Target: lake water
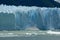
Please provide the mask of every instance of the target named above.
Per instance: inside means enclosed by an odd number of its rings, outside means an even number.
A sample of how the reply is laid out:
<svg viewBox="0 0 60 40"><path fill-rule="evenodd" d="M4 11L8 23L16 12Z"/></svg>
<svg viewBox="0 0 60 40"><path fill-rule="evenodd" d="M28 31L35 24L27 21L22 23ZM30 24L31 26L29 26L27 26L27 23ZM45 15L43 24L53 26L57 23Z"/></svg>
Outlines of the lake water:
<svg viewBox="0 0 60 40"><path fill-rule="evenodd" d="M33 31L10 31L10 32L4 31L4 32L0 31L0 40L60 40L60 32L55 32L53 31L53 32L52 31L48 31L46 32L46 31L34 31L34 32ZM4 34L1 36L1 33ZM18 35L17 37L16 35ZM18 32L20 32L18 33ZM20 33L20 34L19 33ZM7 36L8 35L8 36ZM14 36L15 35L15 36Z"/></svg>
<svg viewBox="0 0 60 40"><path fill-rule="evenodd" d="M60 40L60 36L58 35L37 35L39 36L35 36L25 37L0 37L0 40Z"/></svg>

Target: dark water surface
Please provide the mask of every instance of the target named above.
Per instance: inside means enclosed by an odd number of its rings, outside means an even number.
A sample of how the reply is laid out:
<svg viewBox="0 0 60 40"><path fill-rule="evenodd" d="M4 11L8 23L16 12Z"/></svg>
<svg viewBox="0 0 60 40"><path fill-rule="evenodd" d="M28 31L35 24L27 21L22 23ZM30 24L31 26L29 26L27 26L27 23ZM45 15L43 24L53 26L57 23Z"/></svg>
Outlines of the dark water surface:
<svg viewBox="0 0 60 40"><path fill-rule="evenodd" d="M0 40L60 40L60 36L58 35L37 35L39 36L35 36L23 37L0 37Z"/></svg>

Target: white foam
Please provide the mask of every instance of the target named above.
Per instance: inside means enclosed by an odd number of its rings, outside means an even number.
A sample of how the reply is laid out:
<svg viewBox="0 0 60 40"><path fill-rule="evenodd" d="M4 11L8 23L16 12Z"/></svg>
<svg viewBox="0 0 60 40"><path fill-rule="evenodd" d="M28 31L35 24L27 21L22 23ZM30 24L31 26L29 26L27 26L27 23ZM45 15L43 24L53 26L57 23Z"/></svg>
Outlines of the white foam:
<svg viewBox="0 0 60 40"><path fill-rule="evenodd" d="M49 34L60 34L60 32L54 31L49 30L49 31L46 32Z"/></svg>

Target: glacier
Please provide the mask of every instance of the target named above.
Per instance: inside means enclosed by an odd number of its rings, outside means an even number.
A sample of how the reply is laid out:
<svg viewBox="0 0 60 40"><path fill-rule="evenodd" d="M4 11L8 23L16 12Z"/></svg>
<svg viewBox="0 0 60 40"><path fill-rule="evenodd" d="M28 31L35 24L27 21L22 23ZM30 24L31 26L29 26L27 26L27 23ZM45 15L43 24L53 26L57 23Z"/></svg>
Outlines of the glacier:
<svg viewBox="0 0 60 40"><path fill-rule="evenodd" d="M0 30L25 30L27 28L32 27L36 27L41 30L60 30L60 8L55 7L55 8L39 7L34 6L28 7L30 6L16 6L10 5L12 6L8 5L10 6L4 5L0 5Z"/></svg>

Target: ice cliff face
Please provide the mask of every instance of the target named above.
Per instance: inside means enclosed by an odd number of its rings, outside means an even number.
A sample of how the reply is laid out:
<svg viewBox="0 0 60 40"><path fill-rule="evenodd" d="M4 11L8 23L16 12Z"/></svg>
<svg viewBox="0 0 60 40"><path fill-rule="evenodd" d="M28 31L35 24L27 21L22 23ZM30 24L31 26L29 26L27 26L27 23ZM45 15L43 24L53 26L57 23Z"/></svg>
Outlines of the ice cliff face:
<svg viewBox="0 0 60 40"><path fill-rule="evenodd" d="M39 7L31 6L33 7L21 6L12 6L0 5L0 30L25 30L26 28L30 28L31 26L31 28L35 26L36 27L41 30L49 30L60 29L60 8L49 8L43 7Z"/></svg>

